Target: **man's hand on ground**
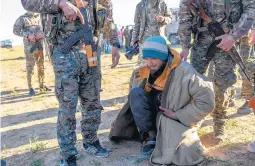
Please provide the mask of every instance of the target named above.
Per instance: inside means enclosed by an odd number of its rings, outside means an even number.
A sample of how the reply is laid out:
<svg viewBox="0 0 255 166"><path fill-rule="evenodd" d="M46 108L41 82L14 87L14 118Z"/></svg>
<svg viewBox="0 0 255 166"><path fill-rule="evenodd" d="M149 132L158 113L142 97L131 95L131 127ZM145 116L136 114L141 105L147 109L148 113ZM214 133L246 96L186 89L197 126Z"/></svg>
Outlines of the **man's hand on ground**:
<svg viewBox="0 0 255 166"><path fill-rule="evenodd" d="M248 36L249 38L249 44L254 45L255 43L255 29L252 29L249 34Z"/></svg>
<svg viewBox="0 0 255 166"><path fill-rule="evenodd" d="M84 24L84 19L82 14L78 8L66 0L60 0L59 4L59 8L63 11L64 14L67 19L73 21L77 19L77 17L79 17L81 21L82 24Z"/></svg>
<svg viewBox="0 0 255 166"><path fill-rule="evenodd" d="M173 119L177 120L176 113L169 109L165 108L161 106L159 107L161 111L162 109L162 111L165 116L170 118Z"/></svg>
<svg viewBox="0 0 255 166"><path fill-rule="evenodd" d="M234 39L232 35L226 34L224 35L222 35L215 38L215 40L221 40L221 42L216 46L219 48L223 50L224 51L228 51L232 48L236 41Z"/></svg>
<svg viewBox="0 0 255 166"><path fill-rule="evenodd" d="M117 47L112 47L112 63L111 68L113 68L117 66L119 62L120 56L119 51Z"/></svg>

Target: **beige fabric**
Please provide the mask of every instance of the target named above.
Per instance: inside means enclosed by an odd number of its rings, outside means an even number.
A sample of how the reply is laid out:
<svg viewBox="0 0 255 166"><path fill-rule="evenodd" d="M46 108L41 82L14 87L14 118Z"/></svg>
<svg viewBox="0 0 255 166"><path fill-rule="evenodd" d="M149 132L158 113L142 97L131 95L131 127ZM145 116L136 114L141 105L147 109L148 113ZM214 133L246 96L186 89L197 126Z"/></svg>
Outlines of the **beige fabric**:
<svg viewBox="0 0 255 166"><path fill-rule="evenodd" d="M174 76L168 80L167 85L164 90L162 98L166 95L167 100L162 100L162 106L172 110L176 112L179 122L166 117L162 114L158 114L157 121L157 138L155 150L154 150L150 160L153 165L168 164L173 163L177 165L195 165L199 163L203 160L202 153L203 155L203 150L201 143L197 134L197 129L196 125L207 115L214 109L215 104L214 99L214 95L212 83L208 81L205 77L197 73L193 67L185 62L182 62L175 70Z"/></svg>
<svg viewBox="0 0 255 166"><path fill-rule="evenodd" d="M169 164L173 163L177 165L195 165L199 163L203 160L202 154L203 152L203 148L197 134L197 129L198 123L201 123L202 119L214 109L215 105L215 98L212 83L208 81L208 79L201 75L189 64L185 62L182 62L168 77L162 96L161 105L176 112L179 121L176 121L162 115L162 113L158 113L157 120L157 137L155 150L153 152L150 160L153 165ZM122 109L113 123L109 136L109 139L113 140L116 138L132 138L137 136L137 129L134 122L132 113L129 106L129 102L127 102ZM144 87L146 80L138 81L134 80L132 75L130 82L130 89L137 87Z"/></svg>
<svg viewBox="0 0 255 166"><path fill-rule="evenodd" d="M174 120L172 120L164 116L160 115L160 120L161 122L159 127L161 132L158 133L157 138L156 147L151 157L151 163L154 165L161 164L165 164L167 165L173 163L179 165L194 165L199 163L204 160L202 156L203 152L203 148L199 139L196 128L189 128Z"/></svg>

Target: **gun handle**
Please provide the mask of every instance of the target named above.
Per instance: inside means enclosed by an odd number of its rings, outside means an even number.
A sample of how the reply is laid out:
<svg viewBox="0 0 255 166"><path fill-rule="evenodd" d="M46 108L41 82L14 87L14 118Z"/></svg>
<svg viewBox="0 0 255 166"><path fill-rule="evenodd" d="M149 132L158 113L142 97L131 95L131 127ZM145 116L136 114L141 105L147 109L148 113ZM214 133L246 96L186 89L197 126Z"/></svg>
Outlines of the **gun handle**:
<svg viewBox="0 0 255 166"><path fill-rule="evenodd" d="M213 21L209 23L208 24L208 30L214 34L216 38L217 37L225 34L224 30L222 29L220 23L216 22L218 21Z"/></svg>
<svg viewBox="0 0 255 166"><path fill-rule="evenodd" d="M217 49L218 49L217 46L220 42L220 40L215 40L209 47L207 51L207 55L206 53L207 57L207 59L211 61L213 58Z"/></svg>

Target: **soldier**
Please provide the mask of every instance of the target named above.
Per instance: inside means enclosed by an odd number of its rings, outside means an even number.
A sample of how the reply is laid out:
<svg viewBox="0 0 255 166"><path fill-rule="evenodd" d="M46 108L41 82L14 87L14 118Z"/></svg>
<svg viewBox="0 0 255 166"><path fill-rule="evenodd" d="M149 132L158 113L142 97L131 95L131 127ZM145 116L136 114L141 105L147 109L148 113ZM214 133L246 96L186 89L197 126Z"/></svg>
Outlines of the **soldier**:
<svg viewBox="0 0 255 166"><path fill-rule="evenodd" d="M40 17L39 14L36 14L32 12L28 12L18 18L15 23L13 27L13 33L18 36L23 37L24 49L25 54L26 58L27 84L28 82L29 93L30 97L35 95L34 87L33 89L32 82L32 77L34 73L34 69L35 63L37 64L38 74L39 85L40 91L48 91L52 90L45 85L44 84L44 61L43 48L43 44L42 40L44 37L43 33L41 29L40 21ZM31 47L35 47L35 43L37 48L32 52Z"/></svg>
<svg viewBox="0 0 255 166"><path fill-rule="evenodd" d="M130 35L128 26L126 26L126 28L124 30L125 46L126 51L127 50L130 44Z"/></svg>
<svg viewBox="0 0 255 166"><path fill-rule="evenodd" d="M248 74L250 78L253 78L253 72L255 72L255 70L253 69L255 66L255 62L251 60L251 55L250 57L252 50L252 46L249 42L249 38L250 37L246 36L241 39L240 40L239 47L240 55L241 55L246 66L248 70ZM253 83L248 81L246 77L242 72L240 69L239 71L241 75L242 79L241 95L244 100L245 98L245 101L241 107L239 109L238 107L237 113L242 114L248 114L252 112L251 108L248 105L249 100L252 95L253 95L253 91L252 90L254 85L253 84Z"/></svg>
<svg viewBox="0 0 255 166"><path fill-rule="evenodd" d="M132 37L130 45L133 46L135 42L139 42L140 46L140 53L138 59L138 65L141 63L142 59L141 52L142 48L141 47L145 39L146 39L151 36L154 36L159 35L164 36L165 34L165 26L170 23L171 19L171 16L170 11L167 6L164 0L143 0L137 4L136 9L134 20L135 24L134 29L132 33Z"/></svg>
<svg viewBox="0 0 255 166"><path fill-rule="evenodd" d="M227 106L231 95L230 95L233 90L233 85L236 81L236 77L234 70L236 64L230 57L226 51L230 50L236 42L238 40L243 36L247 34L252 25L253 20L255 17L255 0L226 1L218 0L211 0L205 1L199 0L207 15L220 23L226 34L216 38L210 34L206 27L206 23L198 16L194 16L190 9L182 3L180 3L179 19L180 18L179 32L182 48L181 57L186 58L189 53L192 29L192 23L196 18L197 25L195 37L195 43L191 51L191 63L197 71L201 74L205 73L209 63L212 61L215 63L215 71L213 80L215 85L216 99L216 107L213 114L214 126L214 140L216 144L224 138L224 125L226 116L226 112L225 110ZM221 40L221 42L217 45L218 49L211 60L206 54L208 48L214 40Z"/></svg>
<svg viewBox="0 0 255 166"><path fill-rule="evenodd" d="M249 44L254 45L255 43L255 29L252 29L249 34L248 36L249 38ZM255 140L251 142L247 145L247 150L250 152L255 153ZM254 74L255 72L255 65L254 65L250 67L253 67ZM254 115L255 113L255 109L253 109ZM253 27L255 27L254 25Z"/></svg>
<svg viewBox="0 0 255 166"><path fill-rule="evenodd" d="M248 80L241 70L239 68L239 72L240 74L242 79L241 94L242 98L246 100L245 101L237 110L237 113L242 114L247 114L251 113L251 110L249 106L248 105L248 101L251 96L252 96L252 91L249 89L253 89L253 87L252 82L249 82ZM242 56L243 60L243 61L246 66L251 63L252 64L255 66L255 63L251 59L253 52L252 45L249 44L248 37L246 34L245 36L240 39L236 44L239 50L240 56ZM208 70L208 77L212 79L210 80L213 80L214 66L213 60L212 62L211 60ZM234 97L235 93L236 93L234 89L231 92L231 97L229 102L228 107L232 107L235 106L235 102ZM253 76L251 71L250 73L248 73L250 78L254 77Z"/></svg>
<svg viewBox="0 0 255 166"><path fill-rule="evenodd" d="M109 39L112 45L113 67L117 66L119 59L119 53L118 49L120 46L114 26L112 15L112 4L111 0L99 0L98 2L93 0L86 1L80 0L71 1L63 0L54 1L50 0L26 0L21 3L26 10L42 13L43 20L42 20L45 33L48 40L53 46L52 62L53 62L55 77L55 90L56 96L59 102L59 108L57 124L57 137L62 158L60 162L60 166L76 166L77 150L75 146L76 140L76 135L75 131L76 127L76 120L75 115L78 98L80 98L82 111L81 132L83 139L83 146L85 151L97 157L107 157L109 154L108 150L102 147L97 136L97 131L101 121L101 113L102 107L100 104L100 67L99 65L95 66L95 65L99 58L87 56L92 54L85 54L83 47L85 47L83 41L79 39L72 47L68 53L64 53L58 50L68 37L72 37L84 23L84 18L78 7L85 7L89 12L89 22L91 23L95 41L99 36L98 32L103 28L107 39ZM59 33L51 34L57 31ZM100 22L104 20L106 22Z"/></svg>

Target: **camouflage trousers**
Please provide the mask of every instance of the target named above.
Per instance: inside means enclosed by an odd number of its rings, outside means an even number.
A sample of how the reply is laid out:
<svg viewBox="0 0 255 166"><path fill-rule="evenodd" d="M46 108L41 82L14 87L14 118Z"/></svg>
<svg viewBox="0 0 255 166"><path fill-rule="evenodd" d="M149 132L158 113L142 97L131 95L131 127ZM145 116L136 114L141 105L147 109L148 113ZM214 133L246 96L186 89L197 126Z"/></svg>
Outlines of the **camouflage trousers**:
<svg viewBox="0 0 255 166"><path fill-rule="evenodd" d="M243 37L238 44L239 44L239 50L241 57L242 55L243 60L248 72L247 73L250 78L252 78L254 77L255 69L255 59L252 59L251 56L253 52L252 46L249 45L248 41L248 37ZM243 72L239 68L240 75L241 73L242 81L242 85L241 94L242 98L247 99L249 99L253 94L253 82L249 82Z"/></svg>
<svg viewBox="0 0 255 166"><path fill-rule="evenodd" d="M253 51L251 44L250 46L248 42L248 37L243 37L236 45L239 51L239 52L243 59L243 61L247 69L247 74L251 79L254 77L255 69L255 59L253 58L251 58L254 53L254 49ZM242 80L241 94L242 98L247 99L249 99L253 94L253 87L254 89L253 81L251 82L249 82L242 70L239 67L239 72L241 76ZM209 66L208 71L208 76L211 80L213 79L214 69L215 68L214 65L213 61L212 61ZM231 93L235 94L235 91Z"/></svg>
<svg viewBox="0 0 255 166"><path fill-rule="evenodd" d="M145 62L145 61L142 56L142 45L143 44L139 43L139 51L137 63L137 66L140 66L144 64Z"/></svg>
<svg viewBox="0 0 255 166"><path fill-rule="evenodd" d="M127 49L130 45L130 41L128 36L125 36L125 48Z"/></svg>
<svg viewBox="0 0 255 166"><path fill-rule="evenodd" d="M41 50L37 50L32 53L30 53L30 47L28 46L26 47L25 47L26 65L27 77L28 89L33 88L32 81L32 77L34 73L34 68L35 64L37 65L38 75L39 87L42 88L43 88L44 80L44 58L43 51Z"/></svg>
<svg viewBox="0 0 255 166"><path fill-rule="evenodd" d="M98 140L97 133L101 120L101 113L102 107L100 104L100 94L99 89L101 81L100 70L99 65L96 67L88 67L88 61L84 53L76 49L72 49L67 55L57 51L53 51L52 60L54 68L55 78L55 93L59 103L59 108L57 124L57 137L61 152L62 157L65 159L73 155L77 155L77 150L75 146L76 140L76 135L75 131L76 127L76 120L75 116L77 103L80 98L82 119L81 122L81 132L83 139L83 143L92 143Z"/></svg>
<svg viewBox="0 0 255 166"><path fill-rule="evenodd" d="M226 111L225 111L229 103L230 98L232 94L233 88L233 84L236 83L236 76L234 72L235 64L227 53L218 49L217 50L213 59L209 59L206 55L207 50L210 44L209 41L207 41L199 40L193 47L191 54L191 63L196 70L201 74L205 74L206 71L210 62L213 61L215 65L215 69L214 76L213 80L215 88L215 98L216 106L214 111L212 115L213 115L214 125L214 130L216 135L223 132L224 124L225 123Z"/></svg>

